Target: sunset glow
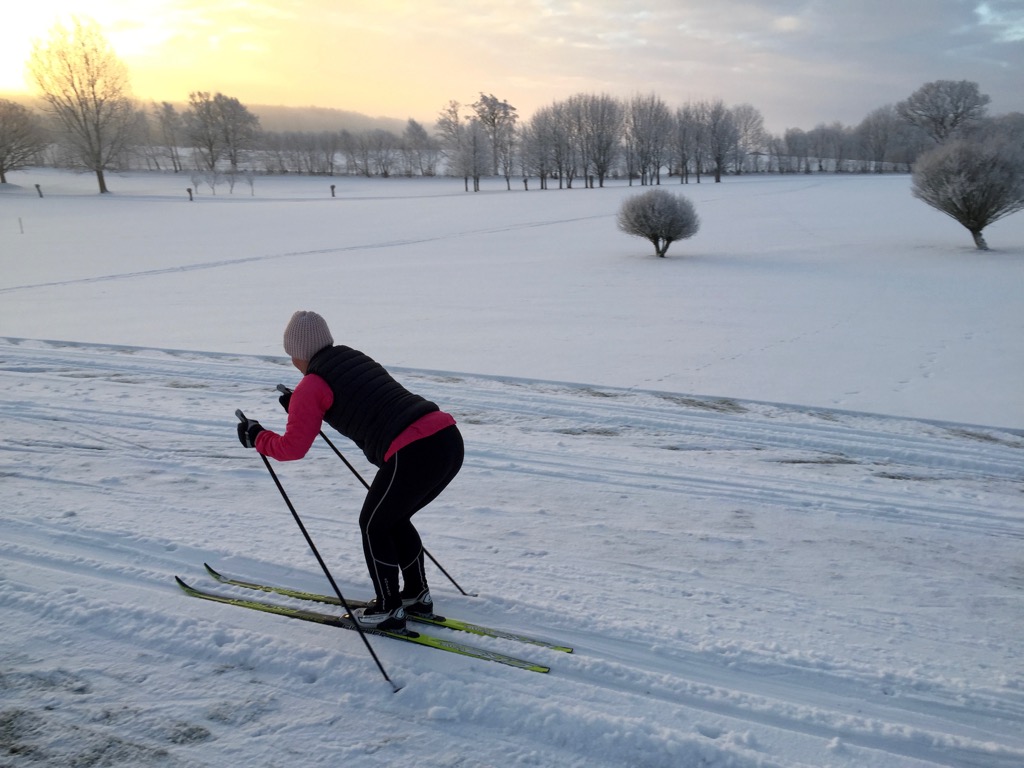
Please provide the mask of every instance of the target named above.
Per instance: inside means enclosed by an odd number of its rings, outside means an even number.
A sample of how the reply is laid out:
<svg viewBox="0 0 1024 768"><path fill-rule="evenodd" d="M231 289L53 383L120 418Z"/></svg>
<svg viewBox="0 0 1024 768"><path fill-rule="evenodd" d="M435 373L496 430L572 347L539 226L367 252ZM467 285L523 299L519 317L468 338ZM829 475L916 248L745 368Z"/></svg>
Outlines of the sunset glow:
<svg viewBox="0 0 1024 768"><path fill-rule="evenodd" d="M469 103L484 91L508 100L526 117L538 107L578 92L607 93L620 97L653 92L675 105L703 97L756 105L772 128L838 120L854 123L876 107L902 99L929 79L970 79L993 97L993 112L1024 111L1024 48L1019 31L1024 24L1018 4L993 0L972 6L951 0L914 1L878 8L879 2L777 3L731 0L715 3L679 0L652 0L638 10L631 0L607 0L587 4L549 0L482 2L447 0L423 4L402 0L237 0L93 0L86 7L128 68L136 97L183 102L193 90L222 91L247 103L332 107L381 116L432 120L449 99ZM42 0L25 4L5 21L5 44L0 50L0 92L30 92L24 70L34 40L45 39L52 25L83 13L83 3L72 0Z"/></svg>

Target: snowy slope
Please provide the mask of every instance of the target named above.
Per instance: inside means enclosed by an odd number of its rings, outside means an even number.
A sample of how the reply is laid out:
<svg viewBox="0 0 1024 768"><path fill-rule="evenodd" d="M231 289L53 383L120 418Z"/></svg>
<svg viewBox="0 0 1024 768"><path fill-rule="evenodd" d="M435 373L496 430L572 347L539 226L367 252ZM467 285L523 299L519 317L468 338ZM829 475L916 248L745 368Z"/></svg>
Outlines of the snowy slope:
<svg viewBox="0 0 1024 768"><path fill-rule="evenodd" d="M454 616L563 640L577 647L572 656L496 640L479 643L551 665L545 676L378 639L373 644L390 674L406 688L393 695L353 633L189 599L172 584L175 573L208 587L204 560L228 573L322 591L328 588L260 461L234 441L233 408L281 426L273 385L296 380L281 358L8 338L0 340L0 499L0 765L265 766L812 766L902 768L937 766L1008 768L1024 764L1024 570L1020 555L1024 526L1024 436L1012 430L652 391L399 369L401 380L453 410L471 446L463 475L418 521L433 555L477 598L463 597L435 570L431 581L439 607ZM361 487L326 447L318 445L305 461L277 466L283 482L347 596L367 596L355 522ZM343 441L339 446L363 473L370 470Z"/></svg>

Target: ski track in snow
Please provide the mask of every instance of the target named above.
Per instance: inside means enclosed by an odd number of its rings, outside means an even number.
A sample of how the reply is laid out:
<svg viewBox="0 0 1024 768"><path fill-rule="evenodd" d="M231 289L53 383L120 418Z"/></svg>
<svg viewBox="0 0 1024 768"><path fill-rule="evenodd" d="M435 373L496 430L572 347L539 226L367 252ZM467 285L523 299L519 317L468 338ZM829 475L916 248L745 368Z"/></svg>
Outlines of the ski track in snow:
<svg viewBox="0 0 1024 768"><path fill-rule="evenodd" d="M296 379L280 359L0 338L0 469L5 514L0 522L0 766L116 765L741 766L1017 767L1024 764L1024 563L1024 436L1016 431L733 400L414 370L395 371L401 380L453 411L467 439L467 467L448 493L418 519L428 547L477 598L463 598L434 570L431 583L441 610L471 621L516 629L575 645L573 656L486 638L458 638L548 664L553 672L543 676L380 640L372 645L403 690L392 696L355 634L188 599L172 583L175 573L205 587L204 560L228 574L324 592L326 585L260 462L233 439L235 407L275 429L284 425L273 387ZM316 445L306 461L278 466L282 481L346 594L366 596L355 519L362 488L328 450ZM370 471L352 446L338 444L366 478Z"/></svg>
<svg viewBox="0 0 1024 768"><path fill-rule="evenodd" d="M202 271L262 262L270 262L314 255L332 254L419 245L434 242L474 236L498 234L542 227L557 226L604 217L600 216L581 216L569 218L559 218L547 221L528 222L512 225L446 233L431 237L410 238L369 242L360 244L309 250L235 257L191 264L145 270L137 270L93 276L4 287L0 287L0 295L49 287L99 283L197 271Z"/></svg>

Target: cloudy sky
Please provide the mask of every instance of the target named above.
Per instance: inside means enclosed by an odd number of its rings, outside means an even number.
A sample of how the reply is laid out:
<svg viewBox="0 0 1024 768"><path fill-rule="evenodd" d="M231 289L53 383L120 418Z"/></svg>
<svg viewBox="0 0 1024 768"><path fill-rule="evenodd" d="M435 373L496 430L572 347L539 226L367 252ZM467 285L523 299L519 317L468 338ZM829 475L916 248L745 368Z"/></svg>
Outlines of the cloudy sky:
<svg viewBox="0 0 1024 768"><path fill-rule="evenodd" d="M509 101L526 118L539 107L579 92L627 96L654 92L674 108L690 100L710 98L756 106L773 132L837 121L854 125L875 108L901 100L927 81L972 79L992 98L991 113L1024 111L1024 0L595 0L589 3L560 0L88 0L14 0L19 10L4 15L4 44L0 48L0 92L27 91L24 69L34 39L45 39L52 24L75 13L95 19L128 67L136 97L184 103L193 90L219 91L250 104L335 107L377 116L413 118L429 124L451 99L468 105L483 91Z"/></svg>

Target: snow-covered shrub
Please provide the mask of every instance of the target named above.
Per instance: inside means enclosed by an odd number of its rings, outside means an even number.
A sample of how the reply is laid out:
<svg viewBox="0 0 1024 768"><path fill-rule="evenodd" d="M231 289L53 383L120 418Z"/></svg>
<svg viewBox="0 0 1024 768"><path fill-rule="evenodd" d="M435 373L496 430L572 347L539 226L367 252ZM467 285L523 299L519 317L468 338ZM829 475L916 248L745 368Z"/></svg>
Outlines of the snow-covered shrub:
<svg viewBox="0 0 1024 768"><path fill-rule="evenodd" d="M699 230L699 218L692 204L687 198L657 188L634 196L624 201L618 215L618 228L628 234L648 239L654 245L657 256L664 257L669 245L675 241L692 237Z"/></svg>
<svg viewBox="0 0 1024 768"><path fill-rule="evenodd" d="M1004 134L950 141L920 156L913 171L913 195L952 218L969 230L978 249L989 250L982 231L986 226L1010 214L1024 209L1024 148L1020 137Z"/></svg>

